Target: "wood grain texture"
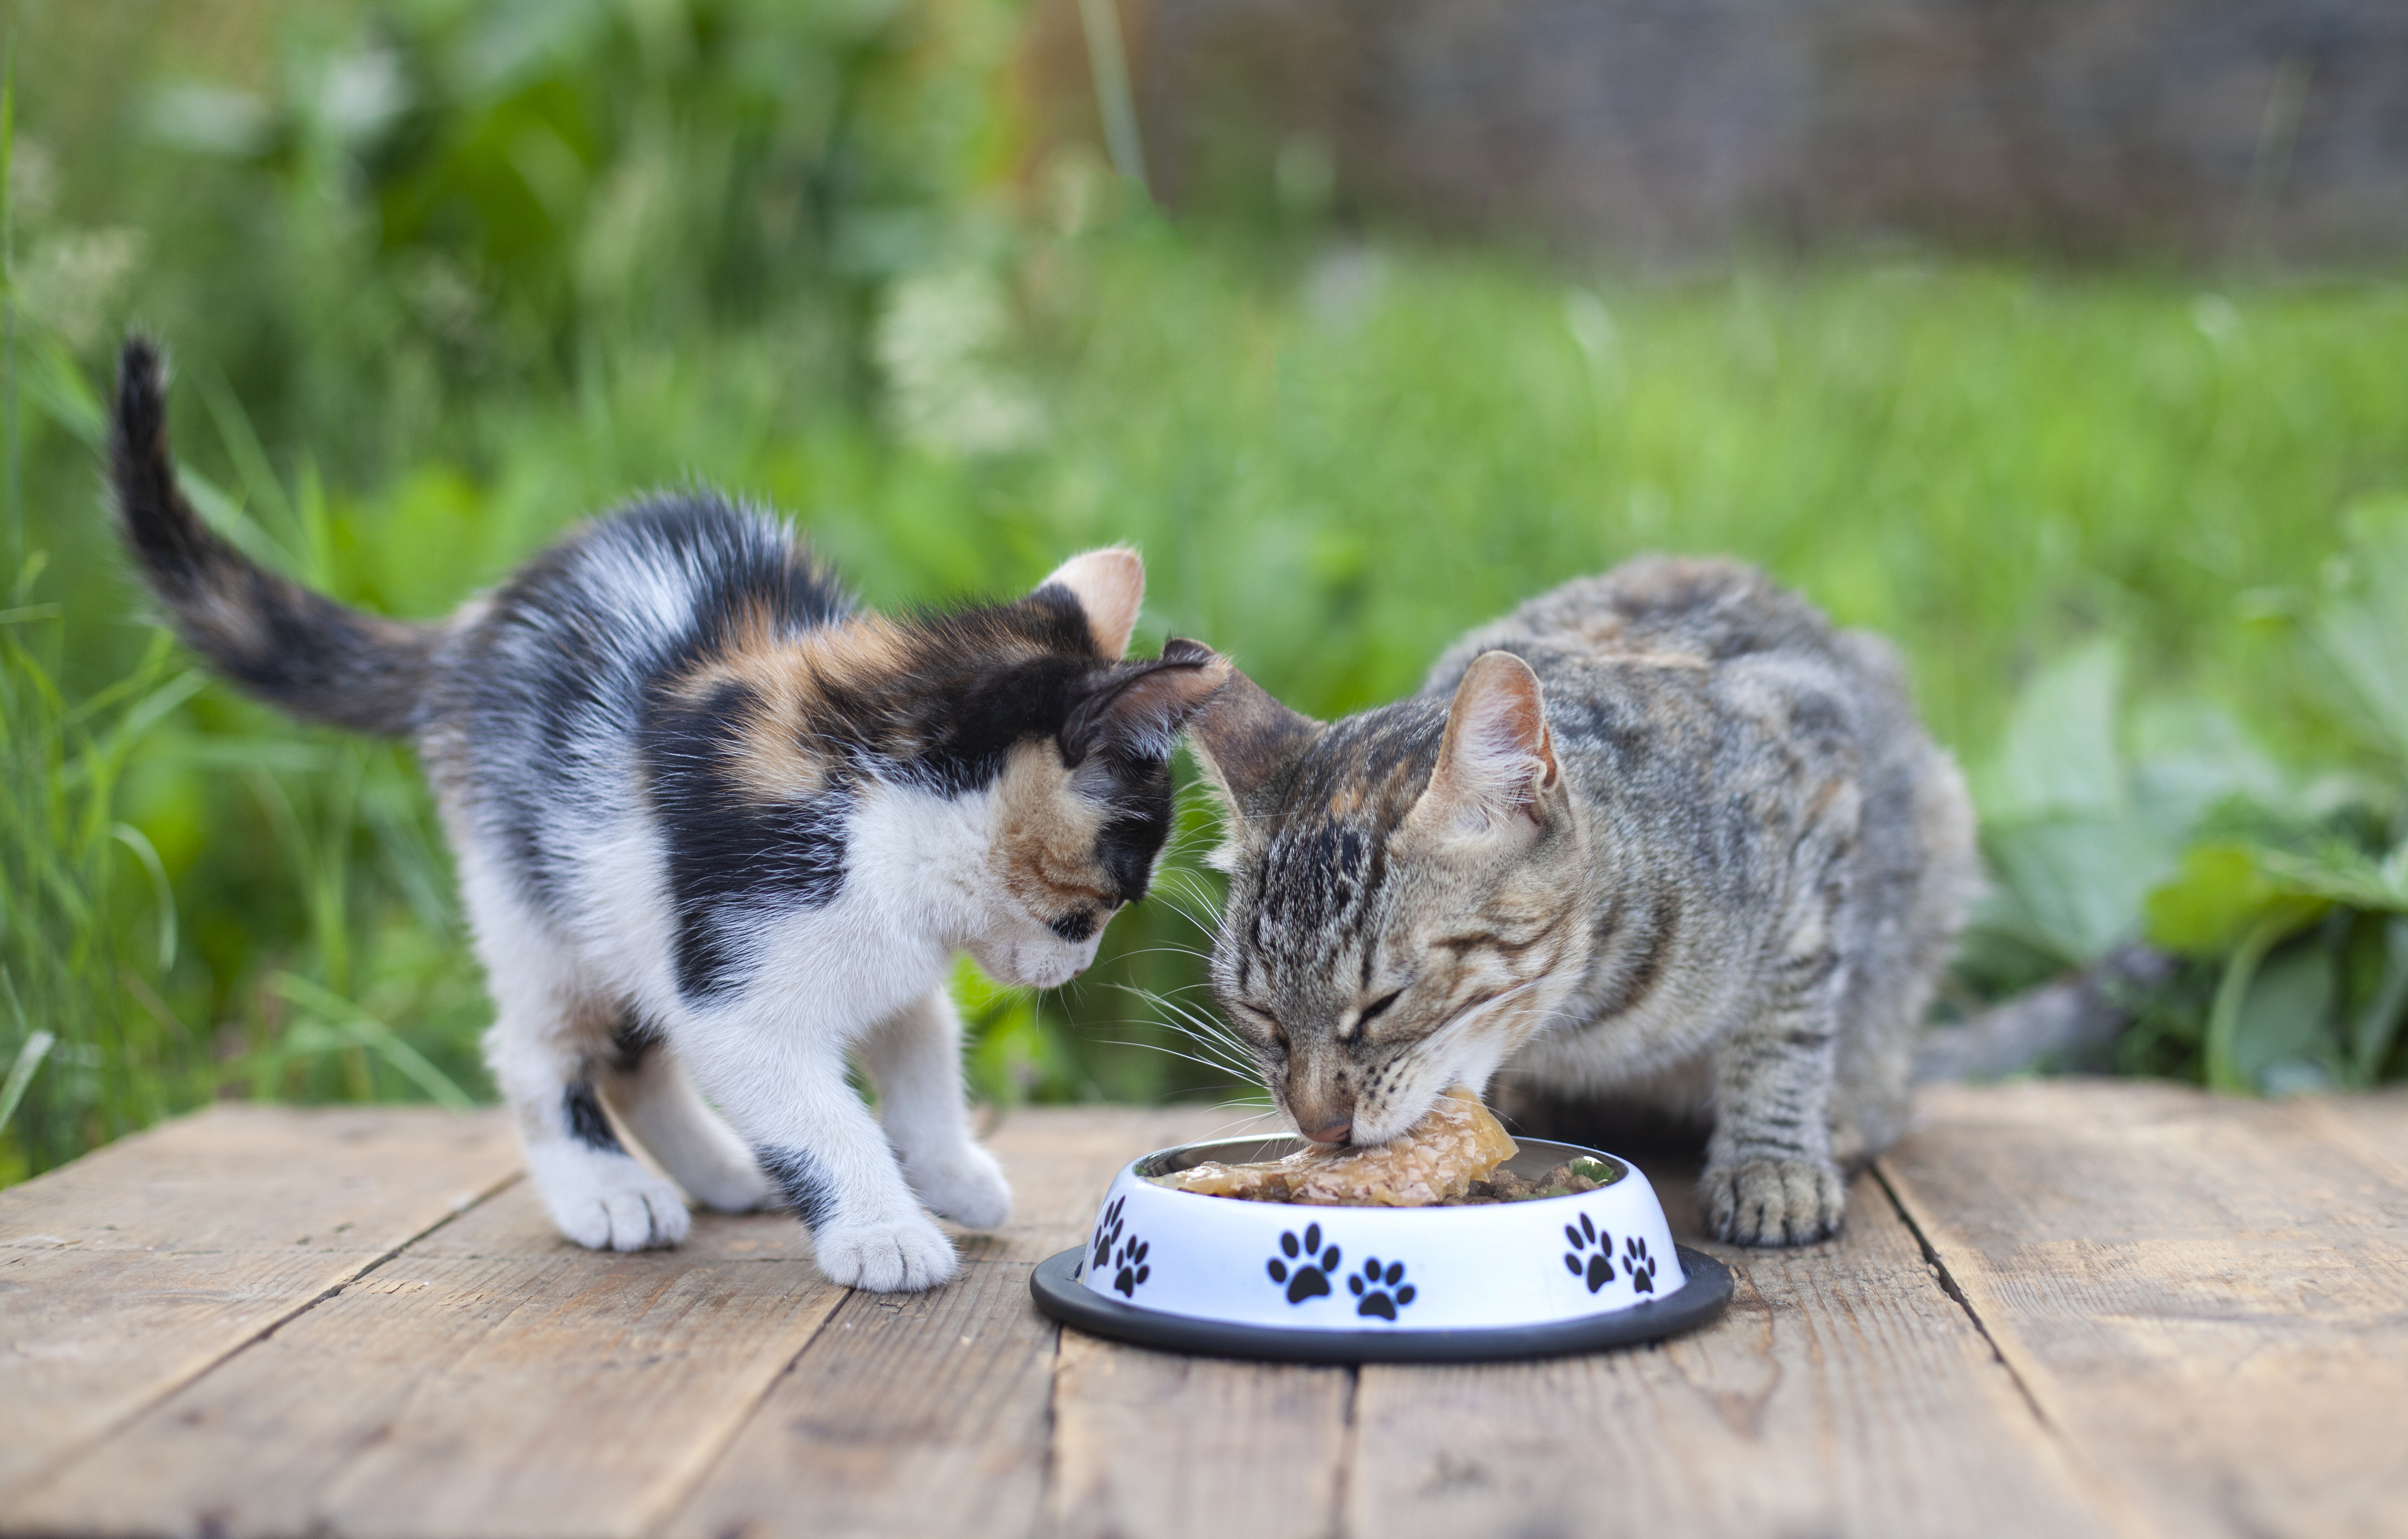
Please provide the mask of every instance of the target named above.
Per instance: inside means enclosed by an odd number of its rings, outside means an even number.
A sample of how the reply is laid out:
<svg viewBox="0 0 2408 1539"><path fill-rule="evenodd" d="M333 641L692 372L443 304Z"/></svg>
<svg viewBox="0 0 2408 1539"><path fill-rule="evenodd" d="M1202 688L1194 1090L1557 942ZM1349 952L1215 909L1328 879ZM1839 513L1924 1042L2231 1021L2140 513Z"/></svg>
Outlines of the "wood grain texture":
<svg viewBox="0 0 2408 1539"><path fill-rule="evenodd" d="M2386 1167L2394 1181L2408 1185L2408 1091L2390 1089L2372 1093L2304 1098L2295 1103L2313 1118L2318 1128L2372 1162Z"/></svg>
<svg viewBox="0 0 2408 1539"><path fill-rule="evenodd" d="M25 1499L78 1451L275 1325L515 1176L519 1158L514 1139L500 1116L393 1109L327 1112L223 1106L140 1134L0 1194L0 1527L9 1526Z"/></svg>
<svg viewBox="0 0 2408 1539"><path fill-rule="evenodd" d="M2344 1536L2408 1533L2408 1458L2401 1457L2399 1421L2408 1362L2408 1192L2393 1165L2333 1136L2330 1117L2317 1105L2211 1098L2185 1088L2124 1081L1927 1090L1926 1125L1882 1161L1894 1190L2049 1420L2161 1533Z"/></svg>
<svg viewBox="0 0 2408 1539"><path fill-rule="evenodd" d="M1322 1539L1339 1530L1354 1374L1349 1369L1227 1361L1150 1351L1064 1330L1055 1372L1054 1468L1048 1504L1050 1530L1069 1539L1142 1536L1146 1539Z"/></svg>
<svg viewBox="0 0 2408 1539"><path fill-rule="evenodd" d="M1069 1539L1091 1535L1283 1539L1327 1535L1336 1526L1352 1375L1348 1370L1235 1362L1152 1352L1064 1330L1054 1363L1052 1473L1046 1495L1046 1528ZM1025 1150L999 1135L998 1150L1032 1172L1028 1186L1033 1259L1083 1241L1111 1173L1130 1158L1153 1148L1244 1130L1233 1124L1245 1114L1198 1108L1154 1115L1132 1129L1073 1121L1026 1127Z"/></svg>
<svg viewBox="0 0 2408 1539"><path fill-rule="evenodd" d="M1971 1321L1937 1285L1914 1239L1873 1180L1858 1179L1841 1239L1798 1251L1744 1251L1703 1243L1688 1198L1694 1168L1647 1161L1681 1240L1725 1259L1740 1279L1732 1307L1719 1321L1669 1344L1620 1353L1522 1364L1364 1367L1358 1390L1346 1532L1389 1539L1498 1532L1542 1535L1630 1534L2097 1535L2114 1531ZM1559 1265L1552 1252L1529 1264Z"/></svg>
<svg viewBox="0 0 2408 1539"><path fill-rule="evenodd" d="M1034 1263L1082 1242L1087 1235L1111 1178L1131 1159L1159 1148L1232 1132L1248 1113L1212 1106L1178 1106L1162 1108L1025 1108L1010 1115L986 1142L1006 1169L1014 1189L1014 1212L1010 1223L993 1234L963 1236L963 1255L968 1259Z"/></svg>
<svg viewBox="0 0 2408 1539"><path fill-rule="evenodd" d="M556 1237L531 1191L520 1187L482 1206L427 1244L397 1258L156 1407L36 1495L12 1517L35 1529L133 1533L267 1534L323 1531L357 1535L601 1535L638 1533L663 1514L728 1442L773 1379L844 1296L805 1261L782 1253L794 1221L780 1215L699 1218L681 1250L624 1256L584 1251Z"/></svg>
<svg viewBox="0 0 2408 1539"><path fill-rule="evenodd" d="M513 1186L446 1223L454 1205L507 1181L517 1157L500 1121L411 1113L217 1113L146 1135L0 1197L0 1532L134 1534L590 1535L1319 1535L1695 1533L2408 1534L2408 1474L2395 1429L2408 1359L2408 1097L2237 1102L2164 1086L2061 1083L1928 1092L1923 1128L1883 1161L1883 1185L1860 1180L1842 1240L1802 1252L1723 1252L1743 1278L1727 1316L1662 1347L1536 1364L1346 1371L1182 1359L1056 1331L1026 1301L1028 1268L1082 1237L1111 1172L1140 1151L1218 1131L1228 1113L1086 1110L1017 1114L993 1138L1017 1187L1019 1216L997 1235L966 1237L960 1281L916 1299L849 1295L818 1277L801 1229L782 1215L703 1218L678 1252L595 1256L557 1239L530 1192ZM1691 1244L1690 1169L1642 1160ZM1963 1302L1925 1260L1928 1242Z"/></svg>
<svg viewBox="0 0 2408 1539"><path fill-rule="evenodd" d="M1208 1109L1026 1109L1010 1116L989 1141L1014 1186L1015 1218L996 1234L964 1237L965 1272L951 1287L911 1299L850 1298L779 1381L752 1422L667 1526L673 1539L791 1534L817 1539L923 1532L965 1535L1028 1534L1039 1521L1050 1431L1056 1329L1034 1309L1026 1290L1033 1262L1082 1241L1111 1176L1136 1153L1207 1135L1228 1118Z"/></svg>

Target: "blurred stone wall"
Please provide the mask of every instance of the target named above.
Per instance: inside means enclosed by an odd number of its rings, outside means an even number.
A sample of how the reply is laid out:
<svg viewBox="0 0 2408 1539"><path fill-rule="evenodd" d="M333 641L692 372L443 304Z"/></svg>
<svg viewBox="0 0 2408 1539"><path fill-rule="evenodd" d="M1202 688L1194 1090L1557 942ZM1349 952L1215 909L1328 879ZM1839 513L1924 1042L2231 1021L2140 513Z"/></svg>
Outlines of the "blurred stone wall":
<svg viewBox="0 0 2408 1539"><path fill-rule="evenodd" d="M1674 261L1764 245L1804 248L1888 240L2086 255L2378 262L2408 249L2408 0L1119 0L1151 177L1157 196L1174 207L1284 186L1294 201L1328 188L1339 208L1460 232L1526 232L1564 244ZM1039 0L1026 54L1036 108L1050 135L1094 136L1095 110L1077 0Z"/></svg>

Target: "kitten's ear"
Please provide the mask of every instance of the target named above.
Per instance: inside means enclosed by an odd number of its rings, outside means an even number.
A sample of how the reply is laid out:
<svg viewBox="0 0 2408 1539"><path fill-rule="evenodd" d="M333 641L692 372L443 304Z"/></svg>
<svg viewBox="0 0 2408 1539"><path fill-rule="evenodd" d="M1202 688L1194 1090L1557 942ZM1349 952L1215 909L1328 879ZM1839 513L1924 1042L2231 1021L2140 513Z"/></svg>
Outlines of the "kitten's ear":
<svg viewBox="0 0 2408 1539"><path fill-rule="evenodd" d="M1122 664L1099 677L1091 692L1074 708L1060 736L1069 761L1076 762L1098 746L1110 745L1133 757L1167 759L1190 718L1233 673L1228 662L1198 642L1171 637L1158 658Z"/></svg>
<svg viewBox="0 0 2408 1539"><path fill-rule="evenodd" d="M1192 726L1189 741L1204 772L1238 822L1268 815L1283 771L1325 730L1324 725L1291 710L1234 668L1218 694L1206 705Z"/></svg>
<svg viewBox="0 0 2408 1539"><path fill-rule="evenodd" d="M1110 661L1124 657L1141 609L1145 584L1144 568L1138 553L1125 547L1110 547L1075 555L1054 571L1039 586L1039 591L1053 585L1067 589L1080 603L1099 653Z"/></svg>
<svg viewBox="0 0 2408 1539"><path fill-rule="evenodd" d="M1546 824L1542 802L1562 782L1544 713L1541 683L1527 663L1511 652L1494 651L1476 657L1465 673L1451 702L1438 763L1427 788L1409 816L1409 822L1445 838L1495 832L1526 840Z"/></svg>

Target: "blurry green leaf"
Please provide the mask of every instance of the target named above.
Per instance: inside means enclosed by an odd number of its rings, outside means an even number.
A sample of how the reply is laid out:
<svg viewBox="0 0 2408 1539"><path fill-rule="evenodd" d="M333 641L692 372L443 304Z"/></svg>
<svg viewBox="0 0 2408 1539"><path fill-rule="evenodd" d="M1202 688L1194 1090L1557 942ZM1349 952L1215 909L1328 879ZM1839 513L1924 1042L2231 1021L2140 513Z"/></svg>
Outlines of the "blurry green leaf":
<svg viewBox="0 0 2408 1539"><path fill-rule="evenodd" d="M2214 807L2236 799L2266 809L2286 809L2293 798L2286 774L2228 711L2199 700L2145 701L2131 711L2128 732L2133 764L2129 784L2134 811L2160 834L2174 840L2186 839Z"/></svg>
<svg viewBox="0 0 2408 1539"><path fill-rule="evenodd" d="M2000 751L1975 780L1985 819L2010 822L2071 814L2111 814L2126 806L2125 766L2116 739L2116 710L2122 669L2121 653L2114 642L2102 640L2074 651L2040 673L2018 695Z"/></svg>
<svg viewBox="0 0 2408 1539"><path fill-rule="evenodd" d="M2177 875L2150 893L2145 903L2149 940L2164 948L2196 956L2210 956L2242 942L2247 933L2272 917L2284 923L2276 939L2322 913L2333 899L2286 875L2270 872L2267 862L2282 858L2273 853L2237 843L2206 843L2186 852Z"/></svg>
<svg viewBox="0 0 2408 1539"><path fill-rule="evenodd" d="M2207 1050L2209 1087L2229 1093L2284 1092L2321 1087L2331 1084L2338 1045L2333 1026L2338 966L2334 949L2322 934L2306 937L2268 956L2291 921L2279 913L2266 919L2236 953L2211 1017Z"/></svg>
<svg viewBox="0 0 2408 1539"><path fill-rule="evenodd" d="M2360 1088L2375 1084L2401 1029L2403 1014L2408 1014L2408 921L2395 916L2383 924L2384 971L2374 990L2351 1022L2349 1054L2352 1085Z"/></svg>
<svg viewBox="0 0 2408 1539"><path fill-rule="evenodd" d="M2171 863L2171 848L2130 817L2064 817L1996 826L1985 830L1982 846L1993 878L1992 893L1980 913L1979 922L2003 929L2055 957L2062 967L2083 966L2132 936L2138 926L2143 901Z"/></svg>
<svg viewBox="0 0 2408 1539"><path fill-rule="evenodd" d="M2344 587L2319 607L2310 631L2321 652L2333 666L2375 736L2394 757L2408 758L2408 605L2401 601L2408 589L2408 498L2358 505L2345 516L2350 546Z"/></svg>

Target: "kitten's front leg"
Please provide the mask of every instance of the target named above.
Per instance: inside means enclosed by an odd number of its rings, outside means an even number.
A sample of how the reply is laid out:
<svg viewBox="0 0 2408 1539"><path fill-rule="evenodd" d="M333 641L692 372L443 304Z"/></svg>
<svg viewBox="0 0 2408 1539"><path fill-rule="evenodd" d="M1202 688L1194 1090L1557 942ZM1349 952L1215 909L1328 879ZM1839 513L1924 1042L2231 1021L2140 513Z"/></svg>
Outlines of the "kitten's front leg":
<svg viewBox="0 0 2408 1539"><path fill-rule="evenodd" d="M1845 1209L1845 1188L1831 1156L1829 1117L1841 959L1826 910L1794 928L1775 960L1766 1007L1716 1049L1716 1119L1698 1195L1710 1230L1724 1241L1749 1245L1796 1245L1822 1241L1838 1230Z"/></svg>
<svg viewBox="0 0 2408 1539"><path fill-rule="evenodd" d="M899 1155L909 1185L939 1214L972 1229L995 1229L1009 1220L1012 1195L998 1162L971 1137L960 1061L960 1023L951 998L940 987L880 1023L860 1044L857 1052L878 1088L882 1123Z"/></svg>
<svg viewBox="0 0 2408 1539"><path fill-rule="evenodd" d="M873 1291L917 1291L935 1287L953 1275L958 1263L951 1242L924 1212L905 1181L883 1132L846 1079L842 1052L834 1043L768 1045L758 1040L734 1043L723 1036L690 1055L690 1066L811 1232L815 1261L831 1281Z"/></svg>

